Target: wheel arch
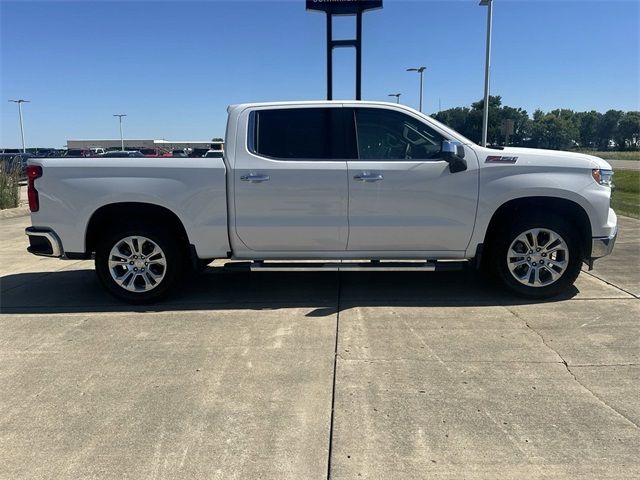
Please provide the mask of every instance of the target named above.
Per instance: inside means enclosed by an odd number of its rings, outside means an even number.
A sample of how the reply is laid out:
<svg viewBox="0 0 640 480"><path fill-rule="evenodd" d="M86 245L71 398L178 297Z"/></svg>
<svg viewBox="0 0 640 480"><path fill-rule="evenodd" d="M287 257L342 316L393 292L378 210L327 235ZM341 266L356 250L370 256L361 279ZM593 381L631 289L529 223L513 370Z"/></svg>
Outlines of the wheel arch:
<svg viewBox="0 0 640 480"><path fill-rule="evenodd" d="M146 222L150 221L154 221L175 232L181 244L189 251L190 245L189 238L183 223L177 215L172 211L165 207L154 204L139 202L120 202L104 205L97 209L91 216L87 226L85 237L85 256L90 256L95 250L100 238L113 227L134 215Z"/></svg>
<svg viewBox="0 0 640 480"><path fill-rule="evenodd" d="M582 257L588 259L591 253L592 239L592 229L590 220L588 215L582 206L572 200L556 197L532 196L512 199L504 203L493 213L484 236L484 246L490 246L492 237L500 232L502 226L507 225L509 221L524 212L536 210L543 211L549 211L567 218L570 223L578 230Z"/></svg>

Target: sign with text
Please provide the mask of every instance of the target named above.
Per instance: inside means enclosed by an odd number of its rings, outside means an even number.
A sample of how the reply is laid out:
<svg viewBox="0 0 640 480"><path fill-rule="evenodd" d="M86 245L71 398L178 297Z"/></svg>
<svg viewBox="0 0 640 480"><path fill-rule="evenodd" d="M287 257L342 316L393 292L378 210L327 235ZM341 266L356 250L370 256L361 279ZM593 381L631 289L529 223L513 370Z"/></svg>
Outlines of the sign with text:
<svg viewBox="0 0 640 480"><path fill-rule="evenodd" d="M323 11L329 14L336 15L352 15L366 10L382 8L382 0L306 0L306 10L314 10Z"/></svg>

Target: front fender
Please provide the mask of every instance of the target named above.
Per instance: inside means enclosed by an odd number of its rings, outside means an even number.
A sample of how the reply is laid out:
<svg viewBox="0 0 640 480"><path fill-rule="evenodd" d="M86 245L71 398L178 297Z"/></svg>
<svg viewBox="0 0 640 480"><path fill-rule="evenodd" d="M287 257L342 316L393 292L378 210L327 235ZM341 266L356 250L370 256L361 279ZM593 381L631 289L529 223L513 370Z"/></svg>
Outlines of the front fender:
<svg viewBox="0 0 640 480"><path fill-rule="evenodd" d="M573 202L584 210L589 220L594 237L608 235L607 223L609 214L610 188L602 186L593 181L590 169L568 167L536 172L534 168L508 166L485 168L481 170L480 192L476 225L466 254L473 256L478 245L484 241L491 220L495 212L503 205L512 200L536 197L544 197L561 199Z"/></svg>

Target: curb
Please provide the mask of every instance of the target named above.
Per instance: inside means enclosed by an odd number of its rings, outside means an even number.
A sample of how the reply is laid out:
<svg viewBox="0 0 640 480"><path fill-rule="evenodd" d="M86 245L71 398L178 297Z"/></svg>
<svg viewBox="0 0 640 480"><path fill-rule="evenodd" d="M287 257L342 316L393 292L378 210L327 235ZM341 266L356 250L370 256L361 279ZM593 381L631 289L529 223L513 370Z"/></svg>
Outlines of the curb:
<svg viewBox="0 0 640 480"><path fill-rule="evenodd" d="M29 206L23 205L18 207L14 208L0 210L0 219L5 219L16 218L29 215L30 213Z"/></svg>

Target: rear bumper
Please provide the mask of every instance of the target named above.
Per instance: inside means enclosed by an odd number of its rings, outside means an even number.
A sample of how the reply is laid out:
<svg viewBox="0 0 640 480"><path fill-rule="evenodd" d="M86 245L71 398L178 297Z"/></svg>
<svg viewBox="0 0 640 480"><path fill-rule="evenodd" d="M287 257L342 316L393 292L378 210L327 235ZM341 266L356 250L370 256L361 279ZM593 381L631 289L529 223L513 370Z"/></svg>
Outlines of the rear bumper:
<svg viewBox="0 0 640 480"><path fill-rule="evenodd" d="M47 228L29 227L24 230L29 239L29 247L27 247L27 251L35 255L51 257L62 257L64 253L60 240L53 230Z"/></svg>
<svg viewBox="0 0 640 480"><path fill-rule="evenodd" d="M613 234L607 237L595 237L592 239L591 260L594 260L608 255L612 252L617 236L617 227Z"/></svg>

